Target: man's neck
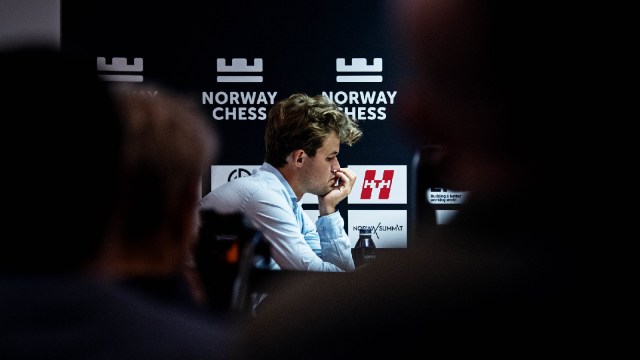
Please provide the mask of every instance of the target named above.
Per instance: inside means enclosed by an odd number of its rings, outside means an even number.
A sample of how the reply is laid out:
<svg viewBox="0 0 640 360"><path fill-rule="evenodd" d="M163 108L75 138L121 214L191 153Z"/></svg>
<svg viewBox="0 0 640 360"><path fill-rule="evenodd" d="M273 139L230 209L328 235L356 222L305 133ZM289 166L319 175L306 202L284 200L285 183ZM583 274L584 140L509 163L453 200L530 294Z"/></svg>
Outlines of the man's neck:
<svg viewBox="0 0 640 360"><path fill-rule="evenodd" d="M301 186L300 182L298 179L298 175L294 168L292 170L288 164L277 169L291 187L296 197L296 201L300 201L305 193Z"/></svg>

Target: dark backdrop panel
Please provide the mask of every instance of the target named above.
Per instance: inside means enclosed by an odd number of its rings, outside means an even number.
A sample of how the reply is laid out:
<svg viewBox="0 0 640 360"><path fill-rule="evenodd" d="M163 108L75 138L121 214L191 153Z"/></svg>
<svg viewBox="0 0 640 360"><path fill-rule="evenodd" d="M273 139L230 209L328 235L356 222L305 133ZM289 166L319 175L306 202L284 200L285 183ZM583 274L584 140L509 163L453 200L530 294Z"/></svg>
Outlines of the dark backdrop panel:
<svg viewBox="0 0 640 360"><path fill-rule="evenodd" d="M142 76L144 83L164 84L189 94L200 103L222 136L222 153L216 163L220 165L262 164L264 151L264 119L238 119L238 115L216 120L213 113L217 108L266 114L272 103L227 104L204 101L205 95L241 93L250 94L275 94L275 102L295 92L341 94L358 93L373 95L375 102L367 104L344 103L342 107L365 114L359 120L364 132L362 140L351 148L343 146L339 158L342 166L357 165L407 165L408 179L413 176L410 164L415 145L406 137L398 114L402 101L407 100L397 82L405 60L394 51L395 40L388 24L387 2L382 0L330 0L306 3L299 0L245 1L241 0L207 1L184 0L177 2L106 0L91 3L61 0L61 46L64 51L84 51L97 58L125 58L130 66L136 58L143 60L143 69L132 73ZM259 72L248 74L262 76L262 82L242 83L217 82L217 76L230 74L217 71L217 59L223 58L228 66L234 58L244 59L250 67L255 65L254 60L261 59L263 66ZM337 71L336 58L345 58L346 65L352 65L352 59L366 59L367 66L372 66L375 58L382 63L381 71L344 73ZM340 210L410 209L408 204L367 204L340 204ZM383 77L381 82L337 82L336 77L341 75L375 75ZM203 194L210 191L210 173L203 183ZM414 196L407 196L408 201L413 201ZM406 192L410 184L404 184Z"/></svg>

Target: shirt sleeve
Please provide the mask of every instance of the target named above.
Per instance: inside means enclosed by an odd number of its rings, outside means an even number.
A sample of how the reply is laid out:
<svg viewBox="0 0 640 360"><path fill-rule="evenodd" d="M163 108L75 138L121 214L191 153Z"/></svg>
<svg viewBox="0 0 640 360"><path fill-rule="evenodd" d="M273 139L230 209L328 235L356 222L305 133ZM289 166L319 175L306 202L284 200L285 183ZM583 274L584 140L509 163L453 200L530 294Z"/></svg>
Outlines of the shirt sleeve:
<svg viewBox="0 0 640 360"><path fill-rule="evenodd" d="M291 207L287 200L286 195L269 189L263 189L264 191L256 191L246 204L243 212L255 228L260 231L271 246L271 256L281 269L288 270L300 270L326 272L336 272L353 271L355 268L351 254L350 240L344 231L343 227L338 231L337 226L345 223L338 212L324 217L329 217L318 222L322 228L318 227L322 250L322 258L316 255L305 240Z"/></svg>
<svg viewBox="0 0 640 360"><path fill-rule="evenodd" d="M339 210L331 214L319 217L316 222L317 231L320 238L322 253L322 259L328 262L336 264L340 264L342 268L351 271L356 270L351 252L351 241L344 229L344 221L339 212Z"/></svg>

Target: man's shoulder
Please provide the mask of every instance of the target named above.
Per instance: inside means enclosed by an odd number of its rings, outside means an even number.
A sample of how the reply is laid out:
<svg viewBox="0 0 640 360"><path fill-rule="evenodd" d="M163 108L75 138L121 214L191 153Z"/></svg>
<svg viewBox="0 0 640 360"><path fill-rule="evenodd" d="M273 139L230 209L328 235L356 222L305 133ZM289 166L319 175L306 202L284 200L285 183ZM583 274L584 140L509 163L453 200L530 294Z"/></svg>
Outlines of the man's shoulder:
<svg viewBox="0 0 640 360"><path fill-rule="evenodd" d="M238 178L230 181L214 189L203 197L200 201L200 205L206 206L217 203L221 200L230 201L235 201L238 199L245 199L242 201L272 201L276 198L287 198L287 191L276 175L266 171L258 171L252 175Z"/></svg>

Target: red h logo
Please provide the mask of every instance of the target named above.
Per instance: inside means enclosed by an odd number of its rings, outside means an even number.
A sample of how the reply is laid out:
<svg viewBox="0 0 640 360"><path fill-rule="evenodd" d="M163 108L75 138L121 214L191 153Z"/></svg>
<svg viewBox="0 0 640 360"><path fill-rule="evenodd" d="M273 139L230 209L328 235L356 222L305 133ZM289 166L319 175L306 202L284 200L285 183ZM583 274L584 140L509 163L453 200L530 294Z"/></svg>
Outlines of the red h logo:
<svg viewBox="0 0 640 360"><path fill-rule="evenodd" d="M379 194L379 199L388 199L390 195L391 186L394 173L394 170L383 170L383 178L380 180L375 179L376 170L366 170L365 173L361 195L361 199L371 199L372 190L375 188L380 189Z"/></svg>

